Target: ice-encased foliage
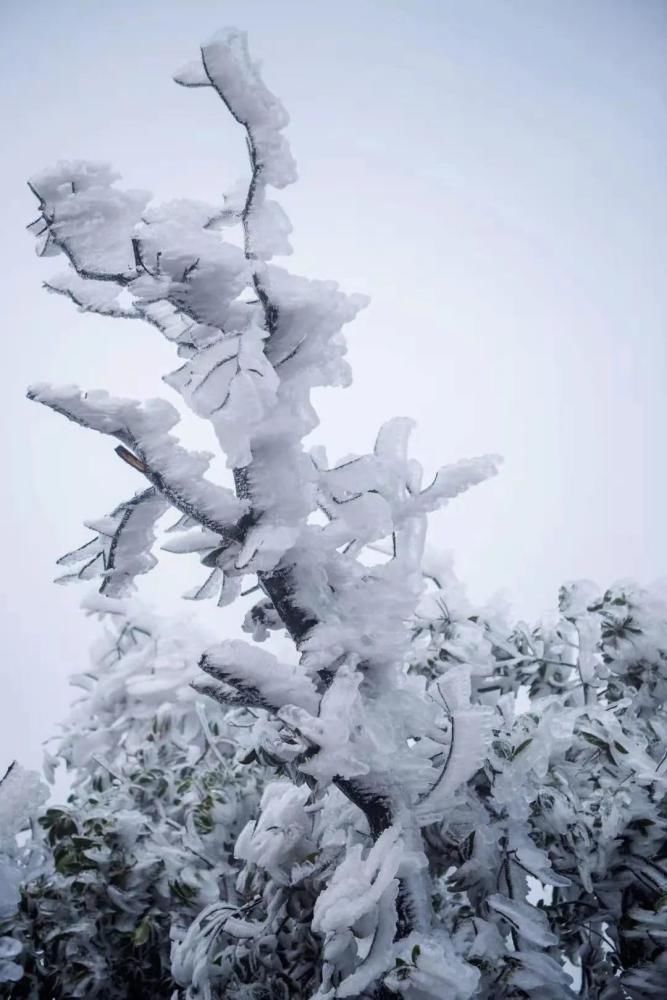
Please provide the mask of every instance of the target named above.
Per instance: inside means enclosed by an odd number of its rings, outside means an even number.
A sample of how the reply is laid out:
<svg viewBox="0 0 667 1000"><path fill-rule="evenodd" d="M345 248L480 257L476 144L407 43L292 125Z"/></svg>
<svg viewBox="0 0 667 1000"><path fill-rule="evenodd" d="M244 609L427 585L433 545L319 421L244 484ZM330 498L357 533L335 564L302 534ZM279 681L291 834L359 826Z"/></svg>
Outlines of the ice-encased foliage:
<svg viewBox="0 0 667 1000"><path fill-rule="evenodd" d="M340 997L365 995L450 998L585 997L612 1000L664 996L667 919L667 817L664 770L667 759L667 605L658 595L621 585L602 594L585 584L563 589L560 612L535 627L508 625L501 612L470 607L450 574L434 573L437 581L419 605L406 670L442 708L439 730L414 739L441 774L422 834L433 910L429 929L398 935L400 882L418 874L424 858L410 853L397 823L375 835L356 807L333 781L321 792L311 778L300 783L294 762L286 763L272 753L278 743L273 710L222 707L199 698L190 683L202 641L174 622L169 628L131 603L96 599L91 607L111 613L112 628L98 646L93 668L76 680L86 688L49 763L66 760L74 783L68 805L43 809L30 853L42 859L40 869L14 876L12 907L0 929L0 938L12 952L12 997L109 996ZM488 738L480 760L478 728L463 716L462 701ZM261 675L273 660L268 653L255 659ZM460 747L473 747L468 761Z"/></svg>
<svg viewBox="0 0 667 1000"><path fill-rule="evenodd" d="M602 593L586 582L562 588L558 615L532 629L522 622L510 631L499 616L474 612L436 571L435 604L416 625L415 642L422 651L411 668L430 677L430 690L444 691L447 678L465 668L470 678L471 705L492 708L491 740L481 765L450 800L446 813L424 830L430 868L444 885L439 910L468 959L481 971L479 995L485 998L525 996L564 998L574 995L611 1000L664 996L667 979L667 722L667 603L664 597L626 583ZM445 781L457 747L456 716L449 706L450 738L442 755Z"/></svg>
<svg viewBox="0 0 667 1000"><path fill-rule="evenodd" d="M22 964L16 960L22 949L22 944L14 932L17 914L21 898L21 885L39 871L41 866L41 854L35 842L22 836L29 828L38 810L48 795L46 786L38 774L24 769L14 761L0 780L0 983L10 988L7 984L18 982L23 976Z"/></svg>
<svg viewBox="0 0 667 1000"><path fill-rule="evenodd" d="M328 282L298 278L272 261L289 250L289 223L267 191L294 182L295 168L283 133L288 116L261 79L240 32L228 31L201 48L199 57L175 77L184 86L212 90L245 132L250 162L250 181L213 206L185 200L155 206L146 193L121 189L105 165L64 162L30 181L41 208L33 227L43 254L65 256L68 269L47 284L86 312L148 322L174 344L182 365L164 379L194 413L210 422L232 473L233 491L205 477L210 456L187 451L172 434L179 412L166 400L133 401L71 387L33 386L28 395L74 421L118 440L117 452L149 485L92 526L96 538L64 559L84 567L69 576L100 577L103 601L125 598L136 576L153 568L154 523L171 507L180 516L166 549L199 555L208 575L187 597L232 602L249 575L263 594L243 623L254 642L221 642L201 651L195 689L244 718L243 751L233 751L234 767L258 765L271 771L257 810L240 832L234 848L234 886L211 873L187 932L176 929L170 971L184 998L223 996L303 997L400 996L410 1000L571 995L565 957L583 969L583 990L592 996L650 995L661 969L662 918L647 887L660 881L664 733L655 719L662 696L662 612L646 619L640 660L625 645L634 630L613 617L627 595L591 606L576 588L563 596L562 616L552 630L508 630L497 618L429 616L411 631L426 579L441 584L437 570L422 564L427 514L496 472L497 458L484 457L445 467L424 487L420 465L406 452L411 422L400 417L380 429L371 454L351 454L330 465L323 448L305 449L304 438L318 425L309 390L349 383L342 329L366 302ZM280 628L295 642L294 662L286 662L255 645ZM539 907L526 895L529 877L547 888ZM228 837L233 824L213 818L212 836ZM91 925L85 920L74 937L86 949ZM82 972L84 994L101 972ZM532 699L529 711L520 709L526 686ZM143 680L146 698L161 680ZM242 238L224 239L231 226Z"/></svg>
<svg viewBox="0 0 667 1000"><path fill-rule="evenodd" d="M113 998L170 996L175 986L171 973L171 943L181 940L201 909L223 899L230 912L243 905L235 886L239 865L233 857L236 837L259 807L263 770L244 767L236 757L242 756L243 734L231 714L196 693L189 682L197 673L197 657L202 641L188 635L183 622L167 625L136 605L107 598L92 605L109 623L94 652L92 667L73 679L84 691L46 763L49 770L65 763L73 786L66 805L43 809L31 844L45 859L39 871L23 879L20 909L10 926L16 945L15 964L23 974L11 997ZM237 942L220 931L219 949L227 942L233 955Z"/></svg>

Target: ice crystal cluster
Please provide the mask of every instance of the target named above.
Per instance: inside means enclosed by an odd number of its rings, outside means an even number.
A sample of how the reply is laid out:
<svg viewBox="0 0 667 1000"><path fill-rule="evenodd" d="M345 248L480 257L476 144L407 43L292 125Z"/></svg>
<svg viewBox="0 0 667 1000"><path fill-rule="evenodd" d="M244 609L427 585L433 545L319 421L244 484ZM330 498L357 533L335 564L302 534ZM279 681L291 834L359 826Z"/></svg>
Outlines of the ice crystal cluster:
<svg viewBox="0 0 667 1000"><path fill-rule="evenodd" d="M310 389L350 383L342 330L366 303L329 282L296 277L272 260L289 252L290 223L270 193L295 181L295 167L283 132L288 115L263 83L240 32L228 31L211 41L175 79L185 87L212 89L246 136L250 181L215 205L181 200L158 206L145 192L123 190L104 164L62 163L30 180L41 214L33 226L42 254L64 256L67 269L47 284L86 312L149 323L173 344L181 365L163 379L196 415L210 422L230 470L233 490L207 476L211 456L186 450L175 435L180 412L167 400L136 401L76 387L33 386L29 397L117 442L117 453L143 478L143 488L91 526L93 538L63 560L67 578L98 579L100 594L90 607L111 622L91 673L79 679L87 691L56 750L75 776L68 807L42 810L30 850L41 854L39 870L16 877L0 958L11 997L340 998L427 1000L660 997L667 991L667 848L665 799L667 616L659 598L627 586L599 594L585 584L563 589L558 615L533 629L469 607L453 577L424 557L427 515L497 471L495 456L445 466L425 486L420 465L407 454L411 422L400 417L379 428L373 452L329 461L323 448L303 444L317 424ZM244 618L249 639L206 643L156 619L130 599L136 577L154 569L157 522L170 511L178 516L163 548L201 558L202 582L185 596L228 604L253 586L261 596ZM261 645L274 630L292 639L293 655L280 657Z"/></svg>

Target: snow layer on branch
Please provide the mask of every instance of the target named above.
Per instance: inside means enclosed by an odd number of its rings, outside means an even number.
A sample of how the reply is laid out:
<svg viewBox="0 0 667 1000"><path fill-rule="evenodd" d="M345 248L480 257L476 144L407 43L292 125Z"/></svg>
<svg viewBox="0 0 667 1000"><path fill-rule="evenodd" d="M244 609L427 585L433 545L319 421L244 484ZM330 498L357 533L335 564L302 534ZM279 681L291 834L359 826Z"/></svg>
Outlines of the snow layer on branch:
<svg viewBox="0 0 667 1000"><path fill-rule="evenodd" d="M132 233L150 196L144 191L122 191L113 185L119 177L105 164L74 161L58 163L56 167L34 176L28 184L39 199L43 217L43 225L34 224L34 231L39 234L46 225L46 242L40 251L62 250L79 273L86 277L109 279L127 278L133 271Z"/></svg>
<svg viewBox="0 0 667 1000"><path fill-rule="evenodd" d="M370 934L365 927L363 937L355 937L359 964L354 972L349 975L341 982L336 991L338 997L353 997L369 987L391 967L394 957L394 948L393 943L397 928L396 900L398 896L398 885L392 885L384 894L376 909L375 926Z"/></svg>
<svg viewBox="0 0 667 1000"><path fill-rule="evenodd" d="M210 84L219 94L235 118L247 128L252 148L252 157L261 170L263 183L282 188L296 180L296 168L287 143L280 131L289 123L289 116L281 103L268 89L261 78L258 65L249 56L246 34L235 29L227 29L217 35L201 48L202 66ZM202 80L190 67L184 75L179 74L175 81L191 85L192 80Z"/></svg>
<svg viewBox="0 0 667 1000"><path fill-rule="evenodd" d="M447 502L476 485L497 474L502 459L494 454L471 459L461 460L452 465L442 467L436 474L433 482L414 498L409 508L410 513L426 513L436 510Z"/></svg>
<svg viewBox="0 0 667 1000"><path fill-rule="evenodd" d="M141 318L135 309L125 307L120 303L125 287L114 282L81 277L75 270L71 269L50 278L45 284L47 290L70 298L82 312L92 312L107 317L134 319Z"/></svg>
<svg viewBox="0 0 667 1000"><path fill-rule="evenodd" d="M217 547L221 543L218 535L211 531L197 527L192 527L187 530L174 535L161 545L162 550L173 553L197 553L209 551Z"/></svg>
<svg viewBox="0 0 667 1000"><path fill-rule="evenodd" d="M152 399L142 403L133 400L113 397L104 391L84 392L75 386L57 387L41 384L29 388L29 398L44 404L82 425L117 438L138 454L146 469L146 475L155 482L172 504L185 513L192 513L206 526L222 532L246 512L248 506L230 491L202 477L210 462L210 455L202 452L188 452L168 431L178 423L178 414L174 407L164 400Z"/></svg>
<svg viewBox="0 0 667 1000"><path fill-rule="evenodd" d="M312 682L299 667L281 662L274 655L241 640L230 640L208 649L204 655L202 666L211 676L239 691L249 688L258 693L263 703L268 707L279 709L286 705L298 706L309 712L316 712L319 700Z"/></svg>
<svg viewBox="0 0 667 1000"><path fill-rule="evenodd" d="M246 225L248 245L252 247L253 257L261 261L269 261L273 256L290 254L293 250L288 238L293 230L289 219L279 203L265 198L263 191L258 191L246 216Z"/></svg>
<svg viewBox="0 0 667 1000"><path fill-rule="evenodd" d="M309 389L317 385L349 384L349 368L343 359L346 348L340 332L342 325L353 318L364 303L361 297L345 296L334 283L309 281L296 278L277 268L271 267L262 272L263 292L269 299L275 312L275 328L269 333L262 308L255 304L235 301L233 314L219 318L225 325L225 335L211 338L209 332L201 343L187 330L174 326L173 335L182 343L195 340L185 365L164 379L180 393L195 412L211 420L231 466L246 467L255 456L254 444L268 437L274 443L292 444L316 426L317 418L308 398ZM199 318L197 297L193 296L187 307ZM210 285L211 295L219 294L216 282ZM160 290L157 281L153 293L156 297ZM188 282L195 282L196 268ZM147 286L147 279L141 279L141 287Z"/></svg>
<svg viewBox="0 0 667 1000"><path fill-rule="evenodd" d="M178 423L178 414L174 407L164 400L154 399L141 403L133 400L115 397L102 390L86 392L75 386L54 386L42 383L29 387L28 394L30 398L64 414L73 421L105 434L113 435L121 439L130 440L154 433L163 434Z"/></svg>

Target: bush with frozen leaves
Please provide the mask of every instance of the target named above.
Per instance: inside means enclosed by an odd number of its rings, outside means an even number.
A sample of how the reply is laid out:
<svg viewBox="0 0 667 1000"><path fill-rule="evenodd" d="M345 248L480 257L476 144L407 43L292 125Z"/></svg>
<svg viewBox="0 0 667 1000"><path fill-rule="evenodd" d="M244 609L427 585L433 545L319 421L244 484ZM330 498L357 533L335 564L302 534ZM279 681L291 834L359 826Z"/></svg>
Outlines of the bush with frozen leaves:
<svg viewBox="0 0 667 1000"><path fill-rule="evenodd" d="M667 741L667 603L664 596L625 583L602 593L586 581L561 589L558 614L533 629L521 624L509 631L497 617L485 618L439 591L440 617L417 624L416 639L422 650L417 666L430 676L430 688L448 707L451 735L443 752L443 782L452 781L463 719L452 707L452 679L464 674L472 705L492 708L491 734L481 767L460 787L444 817L423 831L431 869L445 881L442 903L451 933L461 941L466 958L482 972L477 995L487 998L521 996L631 998L662 996L667 978L667 810L666 783Z"/></svg>
<svg viewBox="0 0 667 1000"><path fill-rule="evenodd" d="M235 876L234 845L237 835L258 807L262 776L259 769L248 769L234 760L240 744L234 719L195 693L189 683L197 671L194 636L184 639L183 623L161 624L146 609L108 598L99 608L112 622L95 650L91 668L74 679L85 690L46 764L49 771L63 763L68 770L72 788L66 805L42 809L31 843L43 862L23 883L20 906L10 921L23 976L13 987L12 997L88 997L169 996L173 986L170 969L171 939L178 940L203 907L221 898L233 901Z"/></svg>
<svg viewBox="0 0 667 1000"><path fill-rule="evenodd" d="M17 915L21 901L21 886L38 872L41 866L41 853L36 843L25 835L33 823L41 805L48 796L45 784L36 773L27 771L14 761L0 780L0 983L8 987L22 978L23 970L20 958L23 946L16 932Z"/></svg>

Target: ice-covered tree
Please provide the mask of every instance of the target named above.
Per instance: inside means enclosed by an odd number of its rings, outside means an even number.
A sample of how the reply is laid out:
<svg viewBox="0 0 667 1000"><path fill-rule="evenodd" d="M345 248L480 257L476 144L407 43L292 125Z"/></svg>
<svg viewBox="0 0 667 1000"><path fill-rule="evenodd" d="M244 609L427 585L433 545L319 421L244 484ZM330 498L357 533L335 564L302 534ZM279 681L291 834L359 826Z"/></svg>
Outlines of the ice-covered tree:
<svg viewBox="0 0 667 1000"><path fill-rule="evenodd" d="M235 712L247 729L228 766L261 768L256 779L234 776L241 789L269 771L258 809L235 838L233 887L215 872L203 881L201 908L187 928L175 921L170 973L184 997L403 997L407 1000L463 1000L470 997L572 996L565 958L581 971L584 996L655 996L665 930L661 898L653 892L664 878L664 728L659 721L665 673L664 616L624 591L594 602L575 589L563 593L561 616L552 628L510 630L497 618L450 612L457 595L423 559L427 515L496 471L497 459L488 456L445 467L424 487L420 465L406 453L411 422L399 417L380 428L372 454L350 455L330 465L324 450L303 445L318 420L309 398L312 387L349 383L342 329L365 303L331 283L295 277L272 261L289 250L287 218L267 193L296 179L283 131L288 116L261 80L241 34L232 30L211 41L175 79L186 87L212 89L245 133L250 162L249 184L214 206L184 200L156 206L144 192L122 190L107 166L64 163L30 181L41 208L34 227L43 254L65 255L69 268L47 284L86 312L148 322L173 343L183 364L164 380L196 414L210 422L231 471L232 490L206 476L210 455L187 451L173 434L179 411L167 400L134 401L74 387L33 386L28 395L74 421L117 440L116 452L146 480L145 488L92 526L95 537L65 559L72 577L100 578L101 599L111 607L131 591L134 578L154 568L155 523L170 510L180 515L166 549L199 555L208 575L187 597L232 603L249 577L263 594L244 621L255 642L224 641L201 650L195 691ZM293 640L294 656L280 658L257 644L278 629ZM212 813L212 838L220 825L219 856L203 856L222 866L234 822ZM442 610L420 618L426 578L440 594ZM131 793L99 774L111 796ZM150 893L141 905L167 913ZM160 846L151 840L149 855L157 864ZM92 928L81 926L84 949Z"/></svg>
<svg viewBox="0 0 667 1000"><path fill-rule="evenodd" d="M219 592L221 601L233 600L245 575L254 575L265 596L254 614L284 628L294 641L300 663L288 664L246 642L222 643L204 652L200 663L209 678L197 687L224 704L253 706L269 711L257 730L257 747L288 768L291 776L267 788L257 825L242 837L236 852L268 858L276 828L291 827L299 845L325 803L337 797L357 809L368 830L365 843L350 843L323 890L312 923L322 942L322 994L352 995L369 987L393 962L397 943L421 939L424 955L437 950L417 803L433 811L437 772L421 754L413 736L438 727L439 708L424 698L422 682L403 673L410 618L421 587L420 558L427 514L496 470L494 458L477 459L441 469L431 484L423 488L419 463L406 457L410 422L398 419L380 429L373 454L353 456L330 466L322 449L308 452L302 442L318 423L309 398L312 386L345 384L350 380L341 329L365 303L361 296L346 297L333 283L297 278L270 261L288 250L289 223L266 189L283 187L295 179L294 163L282 132L288 117L261 80L241 34L232 30L202 47L199 58L175 78L185 86L211 88L245 131L252 172L245 196L212 206L186 201L154 206L143 192L121 190L107 166L64 162L30 180L41 210L34 228L45 254L64 254L70 267L48 284L89 312L148 321L173 343L184 363L164 379L200 417L210 420L234 476L234 492L205 477L209 457L183 449L172 433L179 412L165 400L138 402L71 387L34 386L28 395L82 425L118 439L118 453L149 481L146 489L116 508L74 558L84 563L79 575L103 574L102 593L122 595L136 575L150 569L155 519L172 507L182 515L183 533L174 548L200 552L210 574L196 596ZM361 557L368 544L391 537L393 554L372 566ZM267 912L255 926L268 934L282 916ZM223 238L228 224L242 228L242 247ZM202 951L191 972L197 981L210 956ZM344 905L350 878L359 890L354 906Z"/></svg>

